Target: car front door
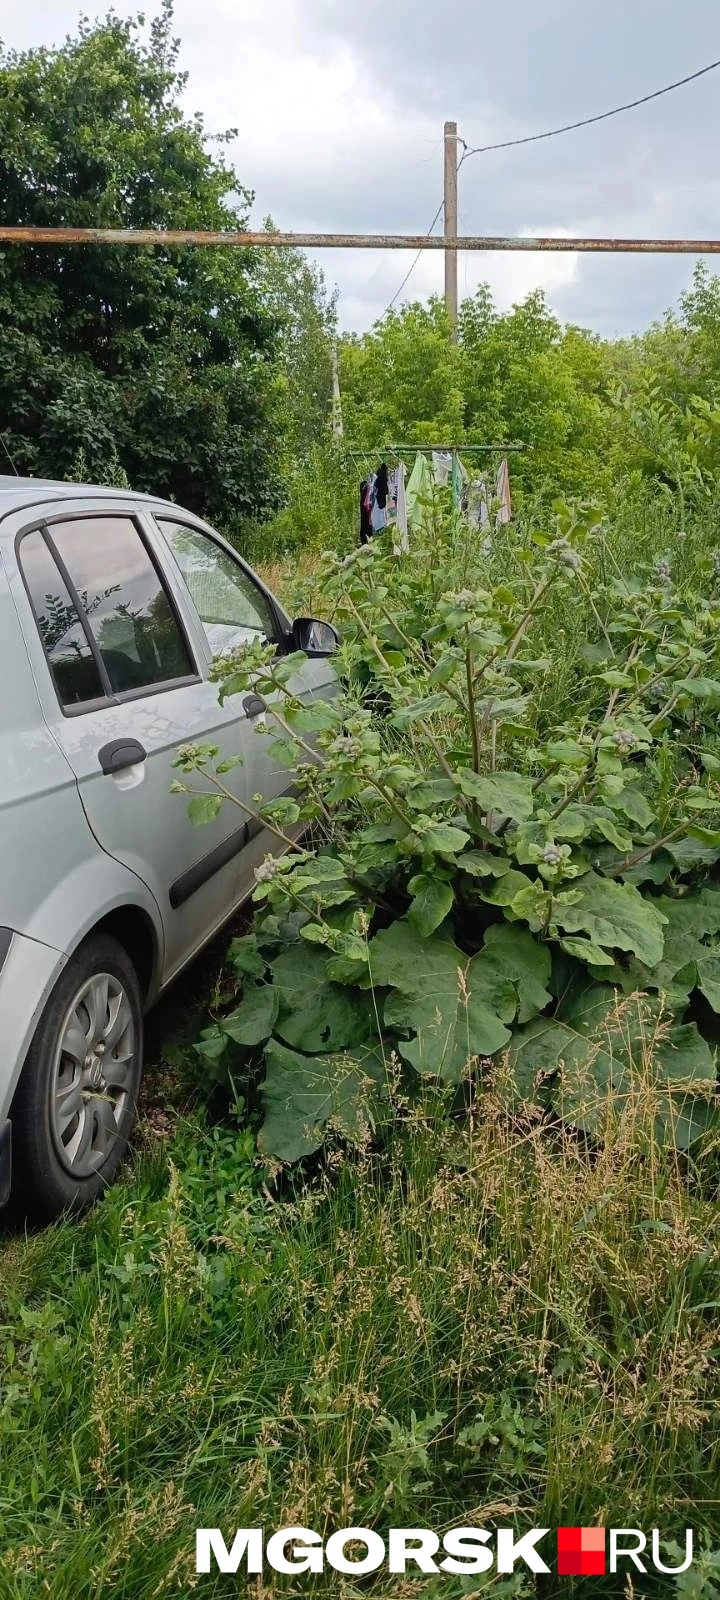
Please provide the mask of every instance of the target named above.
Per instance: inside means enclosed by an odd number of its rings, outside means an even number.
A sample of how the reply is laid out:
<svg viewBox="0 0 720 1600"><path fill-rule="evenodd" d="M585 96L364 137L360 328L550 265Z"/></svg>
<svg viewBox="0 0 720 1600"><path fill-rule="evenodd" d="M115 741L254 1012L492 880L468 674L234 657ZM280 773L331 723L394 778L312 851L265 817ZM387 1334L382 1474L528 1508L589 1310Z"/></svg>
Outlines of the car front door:
<svg viewBox="0 0 720 1600"><path fill-rule="evenodd" d="M154 514L204 638L207 670L211 670L213 660L253 640L278 638L288 627L288 621L269 592L230 546L207 526L163 508ZM280 762L273 746L273 697L268 700L266 715L256 697L235 695L226 699L222 708L216 707L216 735L214 739L224 756L240 755L245 775L244 798L259 794L267 799L277 797L292 788L292 773ZM329 657L308 657L288 685L290 692L307 703L336 694L337 677ZM267 854L280 848L275 838L252 821L246 855L248 866L254 868ZM255 737L249 740L243 706L254 724Z"/></svg>
<svg viewBox="0 0 720 1600"><path fill-rule="evenodd" d="M243 848L247 843L246 813L227 803L215 820L200 828L189 821L187 797L171 793L177 745L190 742L219 744L232 726L232 752L248 760L231 775L238 795L249 804L258 779L254 761L258 744L251 717L239 698L222 709L209 672L210 655L193 634L194 614L183 614L183 596L173 574L164 570L165 550L143 508L112 501L91 510L54 508L16 541L17 563L25 587L17 599L48 722L75 775L90 828L105 851L122 861L150 887L161 909L166 941L164 979L170 978L231 912L252 885L252 859Z"/></svg>

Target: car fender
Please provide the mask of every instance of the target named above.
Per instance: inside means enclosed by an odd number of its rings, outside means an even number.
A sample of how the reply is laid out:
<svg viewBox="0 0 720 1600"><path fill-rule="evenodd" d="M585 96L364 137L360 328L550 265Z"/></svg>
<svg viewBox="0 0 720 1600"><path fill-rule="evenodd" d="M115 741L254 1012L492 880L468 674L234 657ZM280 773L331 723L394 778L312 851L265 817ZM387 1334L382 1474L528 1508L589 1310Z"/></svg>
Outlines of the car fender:
<svg viewBox="0 0 720 1600"><path fill-rule="evenodd" d="M151 927L155 946L155 957L148 1001L152 1000L160 984L164 966L164 936L162 918L157 901L142 880L106 852L96 848L94 852L62 876L34 908L22 931L29 936L70 956L99 923L116 911L138 910ZM131 960L134 951L127 950Z"/></svg>

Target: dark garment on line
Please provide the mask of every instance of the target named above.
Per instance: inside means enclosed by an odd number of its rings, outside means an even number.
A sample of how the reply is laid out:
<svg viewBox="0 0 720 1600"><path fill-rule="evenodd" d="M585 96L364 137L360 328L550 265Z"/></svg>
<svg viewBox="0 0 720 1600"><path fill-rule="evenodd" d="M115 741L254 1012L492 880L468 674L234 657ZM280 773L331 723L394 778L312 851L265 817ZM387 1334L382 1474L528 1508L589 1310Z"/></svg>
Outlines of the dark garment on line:
<svg viewBox="0 0 720 1600"><path fill-rule="evenodd" d="M388 494L388 469L386 464L382 463L378 469L375 482L375 502L382 509L386 509Z"/></svg>
<svg viewBox="0 0 720 1600"><path fill-rule="evenodd" d="M365 479L360 486L360 544L367 544L372 537L373 533L371 516L372 510L372 480Z"/></svg>

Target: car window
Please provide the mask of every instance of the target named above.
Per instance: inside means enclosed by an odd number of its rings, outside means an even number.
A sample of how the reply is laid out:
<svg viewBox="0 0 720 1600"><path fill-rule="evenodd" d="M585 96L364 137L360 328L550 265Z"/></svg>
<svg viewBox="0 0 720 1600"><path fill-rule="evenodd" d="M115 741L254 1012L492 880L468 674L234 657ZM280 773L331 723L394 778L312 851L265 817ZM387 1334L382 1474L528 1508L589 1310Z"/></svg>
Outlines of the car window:
<svg viewBox="0 0 720 1600"><path fill-rule="evenodd" d="M48 531L49 542L57 551L79 600L113 693L121 694L185 679L196 672L175 612L159 575L134 521L129 517L108 515L81 518L54 523Z"/></svg>
<svg viewBox="0 0 720 1600"><path fill-rule="evenodd" d="M166 519L157 519L170 545L201 621L212 652L215 656L259 637L272 641L276 632L275 619L269 602L259 587L232 556L201 530Z"/></svg>
<svg viewBox="0 0 720 1600"><path fill-rule="evenodd" d="M20 546L21 564L45 650L59 698L64 706L71 706L103 697L106 691L101 678L97 662L87 637L76 605L40 532L36 531L25 537Z"/></svg>

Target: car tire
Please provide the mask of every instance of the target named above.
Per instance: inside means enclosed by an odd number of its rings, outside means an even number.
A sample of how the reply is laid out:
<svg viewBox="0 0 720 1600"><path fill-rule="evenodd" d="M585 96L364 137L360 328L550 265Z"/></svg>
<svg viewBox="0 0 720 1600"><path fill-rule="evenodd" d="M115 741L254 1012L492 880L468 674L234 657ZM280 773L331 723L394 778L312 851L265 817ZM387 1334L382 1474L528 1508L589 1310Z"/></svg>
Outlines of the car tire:
<svg viewBox="0 0 720 1600"><path fill-rule="evenodd" d="M114 1179L126 1153L136 1113L143 1061L143 1010L139 979L127 952L114 938L101 934L90 936L69 960L43 1012L25 1062L12 1107L13 1182L12 1205L30 1220L46 1223L66 1212L79 1213L91 1206Z"/></svg>

